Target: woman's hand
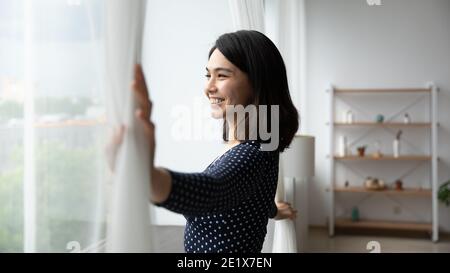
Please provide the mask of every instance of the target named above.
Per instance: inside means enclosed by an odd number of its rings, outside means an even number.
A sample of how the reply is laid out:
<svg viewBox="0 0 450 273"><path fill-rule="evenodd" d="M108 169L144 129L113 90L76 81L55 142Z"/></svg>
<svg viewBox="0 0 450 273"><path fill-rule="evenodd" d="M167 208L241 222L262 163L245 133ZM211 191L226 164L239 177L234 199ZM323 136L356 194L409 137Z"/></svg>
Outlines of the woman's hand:
<svg viewBox="0 0 450 273"><path fill-rule="evenodd" d="M137 103L137 109L135 112L136 117L138 118L143 126L145 134L149 144L150 152L150 165L151 187L151 194L150 199L156 203L160 203L166 200L170 193L172 184L170 175L167 170L160 168L155 168L154 164L155 144L155 126L151 120L152 103L149 98L148 90L142 69L140 65L135 65L134 79L132 83L132 87Z"/></svg>
<svg viewBox="0 0 450 273"><path fill-rule="evenodd" d="M105 148L105 152L107 160L108 165L111 171L114 172L115 170L116 160L118 151L123 141L125 130L126 130L124 125L122 125L118 128L115 128L112 133L110 138Z"/></svg>
<svg viewBox="0 0 450 273"><path fill-rule="evenodd" d="M172 184L171 181L171 177L168 171L162 168L155 168L154 164L155 144L155 127L151 119L152 103L149 98L148 88L147 87L142 69L140 65L136 65L134 71L134 78L131 85L132 90L137 103L137 108L135 112L136 117L142 125L144 130L145 136L149 144L150 162L151 190L150 200L156 203L160 203L166 200L170 193ZM123 126L115 130L106 148L106 152L111 170L114 171L117 154L120 147L123 141L126 128Z"/></svg>
<svg viewBox="0 0 450 273"><path fill-rule="evenodd" d="M276 202L277 210L278 208L277 213L274 219L277 220L289 219L294 220L296 217L297 210L291 207L291 204L286 202Z"/></svg>
<svg viewBox="0 0 450 273"><path fill-rule="evenodd" d="M155 126L151 120L152 103L149 98L149 94L144 75L142 69L141 65L137 64L134 71L134 79L131 85L134 94L137 102L137 108L135 114L143 126L146 137L149 143L150 153L150 163L151 171L153 174L154 168L155 140Z"/></svg>
<svg viewBox="0 0 450 273"><path fill-rule="evenodd" d="M155 126L150 120L152 107L152 103L149 99L148 91L143 72L141 66L137 64L134 69L134 78L131 84L131 88L137 103L137 108L135 112L135 115L139 120L143 126L146 137L149 143L151 156L150 159L151 169L153 172L154 166L155 134ZM119 128L115 128L106 146L105 151L110 169L114 171L115 169L117 154L123 141L126 128L123 124Z"/></svg>

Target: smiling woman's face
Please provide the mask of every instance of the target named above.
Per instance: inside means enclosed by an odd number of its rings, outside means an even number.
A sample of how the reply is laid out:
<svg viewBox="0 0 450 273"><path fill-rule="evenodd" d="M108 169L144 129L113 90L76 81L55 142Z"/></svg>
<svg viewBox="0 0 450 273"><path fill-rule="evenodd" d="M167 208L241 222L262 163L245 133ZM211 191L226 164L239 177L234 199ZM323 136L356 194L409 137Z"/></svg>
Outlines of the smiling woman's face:
<svg viewBox="0 0 450 273"><path fill-rule="evenodd" d="M229 61L226 58L217 48L211 55L207 64L206 71L206 77L207 79L205 89L205 94L208 98L210 100L212 112L211 114L213 118L220 119L224 117L226 105L241 105L245 106L248 105L252 97L252 90L250 82L247 75L237 67Z"/></svg>

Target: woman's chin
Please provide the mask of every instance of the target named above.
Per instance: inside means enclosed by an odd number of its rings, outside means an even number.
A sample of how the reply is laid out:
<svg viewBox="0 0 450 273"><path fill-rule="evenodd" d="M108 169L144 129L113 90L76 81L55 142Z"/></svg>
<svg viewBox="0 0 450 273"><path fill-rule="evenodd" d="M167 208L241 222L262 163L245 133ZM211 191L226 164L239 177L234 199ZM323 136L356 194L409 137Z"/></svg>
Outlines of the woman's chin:
<svg viewBox="0 0 450 273"><path fill-rule="evenodd" d="M211 113L211 117L215 119L223 119L223 112L221 111L212 111Z"/></svg>
<svg viewBox="0 0 450 273"><path fill-rule="evenodd" d="M222 119L224 115L224 111L221 106L212 104L214 105L211 105L211 117L215 119Z"/></svg>

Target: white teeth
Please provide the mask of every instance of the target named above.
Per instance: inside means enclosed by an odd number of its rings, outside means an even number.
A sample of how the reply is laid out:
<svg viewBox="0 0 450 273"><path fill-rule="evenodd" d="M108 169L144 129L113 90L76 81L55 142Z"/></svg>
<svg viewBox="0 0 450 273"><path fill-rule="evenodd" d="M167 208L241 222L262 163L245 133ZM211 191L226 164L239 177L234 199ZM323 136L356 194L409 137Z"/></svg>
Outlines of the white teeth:
<svg viewBox="0 0 450 273"><path fill-rule="evenodd" d="M215 98L211 98L210 101L212 104L218 104L224 101L224 99Z"/></svg>

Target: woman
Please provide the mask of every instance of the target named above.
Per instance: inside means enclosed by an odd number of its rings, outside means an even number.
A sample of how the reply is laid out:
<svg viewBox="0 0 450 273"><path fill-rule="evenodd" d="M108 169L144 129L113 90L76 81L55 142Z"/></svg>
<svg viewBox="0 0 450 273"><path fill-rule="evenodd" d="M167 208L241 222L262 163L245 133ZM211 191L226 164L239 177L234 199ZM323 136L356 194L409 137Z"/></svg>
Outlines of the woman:
<svg viewBox="0 0 450 273"><path fill-rule="evenodd" d="M295 217L296 211L292 209L288 203L274 203L278 177L279 153L288 147L298 128L298 114L290 98L285 66L280 53L274 44L264 35L256 31L239 31L220 36L210 51L206 71L205 95L210 100L212 117L224 120L224 139L227 143L228 149L201 173L181 173L154 166L153 162L155 146L155 127L151 120L152 104L149 100L148 92L141 67L137 65L132 86L139 103L136 115L142 122L151 147L151 199L157 205L184 215L187 220L184 238L185 252L260 252L267 232L266 228L269 218L282 219ZM254 106L259 109L264 105L279 105L277 133L279 137L277 148L271 151L263 151L260 146L270 140L262 137L258 131L255 138L250 138L251 119L246 116L227 115L229 106ZM273 112L264 113L258 112L258 118L268 122ZM117 147L121 142L124 130L123 127L114 140ZM244 125L245 134L237 134L240 125Z"/></svg>

